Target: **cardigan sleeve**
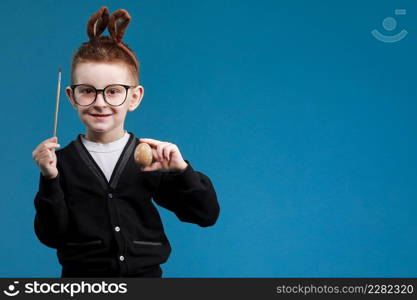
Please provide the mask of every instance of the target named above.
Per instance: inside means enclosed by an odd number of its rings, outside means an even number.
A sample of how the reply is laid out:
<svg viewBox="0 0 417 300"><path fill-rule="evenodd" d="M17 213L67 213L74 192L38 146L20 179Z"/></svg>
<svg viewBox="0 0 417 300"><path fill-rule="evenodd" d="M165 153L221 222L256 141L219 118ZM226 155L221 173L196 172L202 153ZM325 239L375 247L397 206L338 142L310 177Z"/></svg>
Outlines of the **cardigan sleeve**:
<svg viewBox="0 0 417 300"><path fill-rule="evenodd" d="M56 177L51 179L44 177L40 172L39 190L35 196L34 203L36 212L34 220L34 226L35 232L39 240L48 247L55 248L59 247L64 238L64 236L68 226L68 211L60 183L62 177L60 174Z"/></svg>
<svg viewBox="0 0 417 300"><path fill-rule="evenodd" d="M175 213L178 218L184 222L195 223L202 227L207 227L215 224L219 216L220 208L217 200L217 196L211 181L206 175L193 169L189 161L185 160L187 164L186 169L181 172L161 172L160 182L157 190L153 197L154 201L159 205Z"/></svg>

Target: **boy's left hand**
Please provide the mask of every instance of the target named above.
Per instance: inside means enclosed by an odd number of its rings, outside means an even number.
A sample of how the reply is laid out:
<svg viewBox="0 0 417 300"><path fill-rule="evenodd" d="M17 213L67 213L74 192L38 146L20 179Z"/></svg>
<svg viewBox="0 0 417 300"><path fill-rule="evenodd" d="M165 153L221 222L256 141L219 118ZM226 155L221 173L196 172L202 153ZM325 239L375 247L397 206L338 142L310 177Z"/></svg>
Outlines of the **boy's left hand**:
<svg viewBox="0 0 417 300"><path fill-rule="evenodd" d="M152 150L153 158L153 163L150 165L145 167L141 167L141 171L154 171L156 170L168 172L169 171L174 171L181 172L185 170L187 166L187 164L184 160L178 148L175 144L170 143L148 138L139 138L140 142L143 142L149 144Z"/></svg>

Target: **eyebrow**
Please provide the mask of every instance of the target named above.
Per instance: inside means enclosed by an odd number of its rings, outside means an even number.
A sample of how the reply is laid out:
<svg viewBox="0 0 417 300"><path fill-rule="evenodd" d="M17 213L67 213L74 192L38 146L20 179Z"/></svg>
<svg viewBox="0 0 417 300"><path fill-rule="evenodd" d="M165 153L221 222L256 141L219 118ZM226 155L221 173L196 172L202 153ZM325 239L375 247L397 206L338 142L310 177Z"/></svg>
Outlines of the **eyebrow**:
<svg viewBox="0 0 417 300"><path fill-rule="evenodd" d="M111 83L106 85L102 88L112 85L121 85L136 86L135 84L131 85L132 84L122 83ZM87 85L92 86L96 88L96 86L90 83L73 83L70 85Z"/></svg>

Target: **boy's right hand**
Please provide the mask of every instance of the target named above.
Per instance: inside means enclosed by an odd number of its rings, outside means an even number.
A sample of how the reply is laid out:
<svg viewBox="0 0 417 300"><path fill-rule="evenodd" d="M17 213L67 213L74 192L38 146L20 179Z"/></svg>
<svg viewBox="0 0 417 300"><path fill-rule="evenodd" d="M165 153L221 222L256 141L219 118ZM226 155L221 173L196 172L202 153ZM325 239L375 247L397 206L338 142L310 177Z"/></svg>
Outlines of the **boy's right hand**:
<svg viewBox="0 0 417 300"><path fill-rule="evenodd" d="M42 175L46 177L51 179L57 177L58 173L57 164L57 158L55 152L55 148L61 147L57 142L57 137L53 137L44 141L38 145L36 149L32 153L32 157L35 161L41 170Z"/></svg>

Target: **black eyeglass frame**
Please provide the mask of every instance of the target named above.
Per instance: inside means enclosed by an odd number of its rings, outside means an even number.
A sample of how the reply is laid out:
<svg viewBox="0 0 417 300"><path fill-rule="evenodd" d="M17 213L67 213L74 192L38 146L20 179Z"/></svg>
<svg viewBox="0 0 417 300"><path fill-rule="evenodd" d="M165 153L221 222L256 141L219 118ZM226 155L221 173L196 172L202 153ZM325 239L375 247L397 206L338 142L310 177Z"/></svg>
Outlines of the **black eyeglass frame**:
<svg viewBox="0 0 417 300"><path fill-rule="evenodd" d="M129 88L133 88L137 86L133 86L122 84L111 84L102 89L97 89L93 86L88 84L72 84L74 85L70 85L73 95L74 101L78 104L76 105L85 106L89 106L93 104L96 101L98 93L99 92L101 91L103 96L104 101L109 105L113 107L117 107L123 105L127 98ZM125 95L125 99L118 105L114 105L109 103L106 99L105 92L104 92L107 88L111 86L115 86L115 85L124 87L126 92ZM80 104L76 99L75 94L75 88L79 86L87 86L93 88L95 91L95 97L93 101L89 104L85 105Z"/></svg>

